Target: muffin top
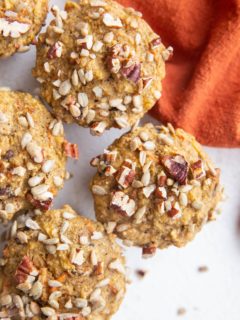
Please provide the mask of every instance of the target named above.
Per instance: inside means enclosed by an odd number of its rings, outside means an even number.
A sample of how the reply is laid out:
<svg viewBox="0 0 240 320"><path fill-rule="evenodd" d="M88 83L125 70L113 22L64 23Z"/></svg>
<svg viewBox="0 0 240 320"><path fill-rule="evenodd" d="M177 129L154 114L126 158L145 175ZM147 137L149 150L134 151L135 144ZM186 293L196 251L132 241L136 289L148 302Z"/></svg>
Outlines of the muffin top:
<svg viewBox="0 0 240 320"><path fill-rule="evenodd" d="M125 8L112 0L84 0L79 3L67 2L64 11L59 10L55 5L52 9L55 18L47 29L46 33L40 35L37 47L37 57L36 66L33 73L41 84L41 94L53 109L53 112L66 122L76 122L82 126L91 128L91 133L98 136L111 127L123 128L131 125L144 115L156 102L160 98L162 88L161 81L165 75L165 60L170 56L170 50L165 49L160 38L141 17L140 13L129 8Z"/></svg>
<svg viewBox="0 0 240 320"><path fill-rule="evenodd" d="M61 122L54 119L43 105L29 94L20 92L6 91L0 91L0 219L3 220L11 219L14 214L20 210L34 207L43 210L48 209L52 202L54 196L63 185L65 175L66 151L72 146L64 140L63 126Z"/></svg>
<svg viewBox="0 0 240 320"><path fill-rule="evenodd" d="M125 291L125 261L122 255L120 247L116 244L114 236L106 234L102 225L78 215L68 206L64 206L62 209L49 211L35 218L26 217L17 223L12 231L12 238L5 248L1 262L3 266L0 279L1 294L0 301L1 308L0 316L17 320L19 315L34 319L58 319L101 320L109 319L112 314L116 312L123 298Z"/></svg>
<svg viewBox="0 0 240 320"><path fill-rule="evenodd" d="M212 163L195 138L180 129L175 130L171 127L160 126L154 127L151 123L141 127L137 128L118 139L101 155L92 160L91 164L98 170L91 183L91 189L93 194L97 219L106 224L107 229L116 233L121 238L127 240L131 244L143 247L144 257L153 254L157 247L162 248L172 245L182 246L192 239L206 221L211 218L212 212L221 198L222 193L219 184L219 170L214 168Z"/></svg>
<svg viewBox="0 0 240 320"><path fill-rule="evenodd" d="M28 46L33 40L36 35L39 31L42 25L47 14L48 8L48 0L1 0L0 3L0 57L7 57L13 54L18 51L21 52L28 50Z"/></svg>

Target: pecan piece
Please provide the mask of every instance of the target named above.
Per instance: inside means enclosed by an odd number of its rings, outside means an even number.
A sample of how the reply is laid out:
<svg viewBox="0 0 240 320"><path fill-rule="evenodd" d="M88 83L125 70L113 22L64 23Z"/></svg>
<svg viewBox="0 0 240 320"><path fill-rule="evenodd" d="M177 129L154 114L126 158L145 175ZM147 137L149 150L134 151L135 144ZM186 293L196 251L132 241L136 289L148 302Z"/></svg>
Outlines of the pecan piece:
<svg viewBox="0 0 240 320"><path fill-rule="evenodd" d="M122 45L120 44L116 44L109 49L108 55L106 60L109 71L116 74L120 71L121 67L121 63L123 59L124 55L124 49Z"/></svg>
<svg viewBox="0 0 240 320"><path fill-rule="evenodd" d="M132 81L135 83L136 83L140 80L141 76L141 63L133 62L134 61L129 61L122 66L121 71L122 75L127 79Z"/></svg>
<svg viewBox="0 0 240 320"><path fill-rule="evenodd" d="M5 186L7 187L1 187L0 190L0 197L12 197L14 195L13 191L10 186Z"/></svg>
<svg viewBox="0 0 240 320"><path fill-rule="evenodd" d="M116 191L118 192L114 192L112 198L111 202L110 207L118 213L124 216L128 216L128 217L132 216L135 212L135 209L136 205L134 200L129 198L129 196L123 192L121 191Z"/></svg>
<svg viewBox="0 0 240 320"><path fill-rule="evenodd" d="M120 71L121 67L121 63L119 59L114 57L108 57L107 60L108 69L113 73L116 74Z"/></svg>
<svg viewBox="0 0 240 320"><path fill-rule="evenodd" d="M158 198L163 199L167 199L167 193L166 188L162 187L157 187L155 191L155 196Z"/></svg>
<svg viewBox="0 0 240 320"><path fill-rule="evenodd" d="M160 37L157 38L152 40L150 43L152 49L156 49L158 47L162 44L162 41Z"/></svg>
<svg viewBox="0 0 240 320"><path fill-rule="evenodd" d="M194 179L200 179L206 175L206 174L203 164L202 160L199 160L190 165L192 175Z"/></svg>
<svg viewBox="0 0 240 320"><path fill-rule="evenodd" d="M162 187L166 186L167 178L166 174L165 176L161 175L158 177L158 186Z"/></svg>
<svg viewBox="0 0 240 320"><path fill-rule="evenodd" d="M33 263L28 256L24 256L17 268L16 270L15 277L16 280L18 284L24 283L28 278L30 276L36 277L38 274L38 272Z"/></svg>
<svg viewBox="0 0 240 320"><path fill-rule="evenodd" d="M119 185L125 188L129 187L131 183L132 183L134 179L136 174L135 171L127 167L123 166L124 167L120 167L120 168L116 173L115 177Z"/></svg>
<svg viewBox="0 0 240 320"><path fill-rule="evenodd" d="M151 77L147 78L142 78L143 89L147 89L151 84L153 80L153 78Z"/></svg>
<svg viewBox="0 0 240 320"><path fill-rule="evenodd" d="M172 206L171 211L170 209L167 213L168 216L172 218L176 216L179 212L180 211L175 208L173 207Z"/></svg>
<svg viewBox="0 0 240 320"><path fill-rule="evenodd" d="M157 248L156 244L152 243L145 245L142 249L142 257L145 259L150 258L154 256L156 254Z"/></svg>
<svg viewBox="0 0 240 320"><path fill-rule="evenodd" d="M117 44L113 46L109 49L109 56L113 57L117 57L122 61L129 53L129 46L120 44Z"/></svg>
<svg viewBox="0 0 240 320"><path fill-rule="evenodd" d="M48 200L42 201L38 200L33 197L32 194L29 193L26 195L26 199L31 203L33 207L41 210L42 211L46 211L51 207L53 200L52 198L46 199Z"/></svg>
<svg viewBox="0 0 240 320"><path fill-rule="evenodd" d="M146 270L141 269L137 269L135 272L138 277L142 279L143 278L146 276L147 272Z"/></svg>
<svg viewBox="0 0 240 320"><path fill-rule="evenodd" d="M109 165L105 167L104 172L106 176L113 176L115 174L116 170L113 166Z"/></svg>
<svg viewBox="0 0 240 320"><path fill-rule="evenodd" d="M56 58L61 56L62 49L62 45L59 41L57 42L49 48L48 52L47 53L47 58L52 59Z"/></svg>
<svg viewBox="0 0 240 320"><path fill-rule="evenodd" d="M79 157L78 146L77 144L73 144L69 142L65 141L67 142L64 142L64 149L66 156L67 156L74 159L78 159Z"/></svg>
<svg viewBox="0 0 240 320"><path fill-rule="evenodd" d="M133 162L129 159L128 159L124 160L124 161L122 165L125 167L127 167L131 169L135 169L134 168Z"/></svg>
<svg viewBox="0 0 240 320"><path fill-rule="evenodd" d="M117 157L118 153L117 151L113 151L105 150L103 156L105 162L107 162L107 164L111 164L111 163L115 162L115 161Z"/></svg>
<svg viewBox="0 0 240 320"><path fill-rule="evenodd" d="M5 153L4 157L3 155L3 160L7 160L7 161L11 159L13 156L14 158L14 151L10 149Z"/></svg>
<svg viewBox="0 0 240 320"><path fill-rule="evenodd" d="M181 184L185 184L186 182L189 169L189 166L187 162L183 156L176 154L178 155L170 156L166 156L161 159L161 162L166 170L169 176Z"/></svg>

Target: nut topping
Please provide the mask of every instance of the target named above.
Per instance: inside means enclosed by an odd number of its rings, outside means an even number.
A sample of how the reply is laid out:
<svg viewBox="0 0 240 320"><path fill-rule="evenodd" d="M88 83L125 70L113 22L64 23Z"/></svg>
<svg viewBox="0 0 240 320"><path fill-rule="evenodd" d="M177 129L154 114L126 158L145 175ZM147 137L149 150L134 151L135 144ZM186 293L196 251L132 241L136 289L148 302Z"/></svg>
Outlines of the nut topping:
<svg viewBox="0 0 240 320"><path fill-rule="evenodd" d="M121 215L130 217L131 216L135 213L135 202L134 200L129 198L129 196L120 191L118 191L114 193L113 194L111 202L110 207Z"/></svg>
<svg viewBox="0 0 240 320"><path fill-rule="evenodd" d="M142 257L145 259L153 257L156 254L157 248L156 244L149 244L145 246L142 249Z"/></svg>
<svg viewBox="0 0 240 320"><path fill-rule="evenodd" d="M160 37L157 38L151 41L151 47L152 49L156 49L158 47L162 44L162 41Z"/></svg>
<svg viewBox="0 0 240 320"><path fill-rule="evenodd" d="M28 278L30 276L34 276L34 277L38 275L38 272L33 263L28 256L24 256L22 260L18 266L15 274L15 278L18 284L24 283Z"/></svg>
<svg viewBox="0 0 240 320"><path fill-rule="evenodd" d="M47 56L49 59L53 59L61 57L62 50L62 46L63 46L61 42L57 41L54 45L50 47L48 51Z"/></svg>
<svg viewBox="0 0 240 320"><path fill-rule="evenodd" d="M124 188L130 187L128 186L133 182L135 175L135 171L127 167L123 166L116 172L116 179L120 185Z"/></svg>
<svg viewBox="0 0 240 320"><path fill-rule="evenodd" d="M189 168L188 164L185 159L182 155L176 155L174 156L166 156L161 159L161 162L166 170L169 176L181 184L185 184L186 182Z"/></svg>
<svg viewBox="0 0 240 320"><path fill-rule="evenodd" d="M74 159L78 159L79 157L78 148L77 144L73 144L66 141L64 144L64 148L66 155L67 156Z"/></svg>
<svg viewBox="0 0 240 320"><path fill-rule="evenodd" d="M129 61L123 65L121 69L121 72L123 76L127 79L132 81L135 83L136 83L140 80L141 74L141 64L136 62Z"/></svg>
<svg viewBox="0 0 240 320"><path fill-rule="evenodd" d="M201 160L197 160L199 161L194 162L190 167L193 178L194 179L200 179L206 175L206 173L204 168L203 161Z"/></svg>

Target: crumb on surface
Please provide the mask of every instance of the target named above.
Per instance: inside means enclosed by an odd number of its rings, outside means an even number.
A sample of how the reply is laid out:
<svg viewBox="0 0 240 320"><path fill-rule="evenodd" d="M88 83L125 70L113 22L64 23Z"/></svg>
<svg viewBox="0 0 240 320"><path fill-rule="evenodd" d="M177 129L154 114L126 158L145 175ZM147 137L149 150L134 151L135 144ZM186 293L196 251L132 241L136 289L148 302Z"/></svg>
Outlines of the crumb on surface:
<svg viewBox="0 0 240 320"><path fill-rule="evenodd" d="M178 316L182 316L186 314L186 309L182 307L180 307L179 309L178 307L177 314Z"/></svg>
<svg viewBox="0 0 240 320"><path fill-rule="evenodd" d="M136 269L135 272L137 276L139 279L143 279L146 275L148 272L147 270L141 269Z"/></svg>
<svg viewBox="0 0 240 320"><path fill-rule="evenodd" d="M210 269L206 266L199 266L198 268L198 272L202 273L210 271L208 270Z"/></svg>

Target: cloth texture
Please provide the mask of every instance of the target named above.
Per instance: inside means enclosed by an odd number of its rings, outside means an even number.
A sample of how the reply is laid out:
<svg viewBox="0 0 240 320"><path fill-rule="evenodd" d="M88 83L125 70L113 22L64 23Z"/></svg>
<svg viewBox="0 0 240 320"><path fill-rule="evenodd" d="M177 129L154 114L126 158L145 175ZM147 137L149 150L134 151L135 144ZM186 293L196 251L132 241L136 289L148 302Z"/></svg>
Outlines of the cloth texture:
<svg viewBox="0 0 240 320"><path fill-rule="evenodd" d="M145 19L161 37L164 45L174 47L174 54L171 60L167 63L166 70L167 74L163 84L163 94L161 99L151 111L152 115L163 123L171 122L175 127L180 127L193 134L201 143L209 146L232 147L240 147L240 0L117 0L122 4L136 9L142 12Z"/></svg>

